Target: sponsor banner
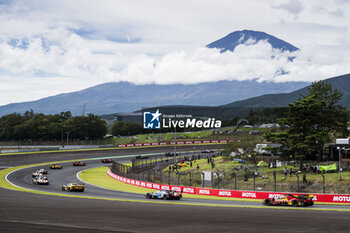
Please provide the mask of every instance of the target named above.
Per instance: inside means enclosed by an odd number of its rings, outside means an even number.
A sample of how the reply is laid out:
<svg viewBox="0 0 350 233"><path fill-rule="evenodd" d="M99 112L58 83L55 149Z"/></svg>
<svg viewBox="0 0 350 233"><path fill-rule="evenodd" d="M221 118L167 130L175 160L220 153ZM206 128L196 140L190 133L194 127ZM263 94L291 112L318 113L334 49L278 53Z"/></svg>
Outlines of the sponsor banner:
<svg viewBox="0 0 350 233"><path fill-rule="evenodd" d="M215 191L217 190L212 189L196 188L196 192L195 194L203 195L216 196L215 194L217 193Z"/></svg>
<svg viewBox="0 0 350 233"><path fill-rule="evenodd" d="M232 197L233 196L232 193L234 191L224 190L218 190L218 196L227 197Z"/></svg>
<svg viewBox="0 0 350 233"><path fill-rule="evenodd" d="M171 190L173 191L177 191L181 192L182 191L182 187L180 186L171 186Z"/></svg>
<svg viewBox="0 0 350 233"><path fill-rule="evenodd" d="M195 194L195 188L191 187L182 187L182 189L183 193L194 194Z"/></svg>
<svg viewBox="0 0 350 233"><path fill-rule="evenodd" d="M171 186L165 185L161 185L161 189L164 190L170 190L171 188Z"/></svg>
<svg viewBox="0 0 350 233"><path fill-rule="evenodd" d="M202 195L212 196L227 197L237 198L258 199L274 198L287 194L280 192L272 192L250 191L222 190L206 188L201 188L178 186L174 186L159 184L152 183L129 179L119 176L115 174L108 170L107 173L110 177L125 183L142 187L154 189L159 190L163 189L166 190L170 190L183 191L183 193ZM314 202L343 203L350 203L350 195L346 194L323 194L301 193L290 193L296 195L309 194L314 195L313 200Z"/></svg>
<svg viewBox="0 0 350 233"><path fill-rule="evenodd" d="M248 198L257 199L257 195L256 192L252 192L246 191L247 192L242 192L242 193L241 197L244 198Z"/></svg>
<svg viewBox="0 0 350 233"><path fill-rule="evenodd" d="M177 141L176 144L182 145L187 144L185 145L192 144L200 144L205 143L203 144L214 143L225 143L232 142L232 140L209 140L205 141ZM116 146L119 147L133 147L138 146L136 147L143 146L151 146L168 145L173 145L176 143L174 142L161 142L159 143L146 143L128 144L120 144Z"/></svg>

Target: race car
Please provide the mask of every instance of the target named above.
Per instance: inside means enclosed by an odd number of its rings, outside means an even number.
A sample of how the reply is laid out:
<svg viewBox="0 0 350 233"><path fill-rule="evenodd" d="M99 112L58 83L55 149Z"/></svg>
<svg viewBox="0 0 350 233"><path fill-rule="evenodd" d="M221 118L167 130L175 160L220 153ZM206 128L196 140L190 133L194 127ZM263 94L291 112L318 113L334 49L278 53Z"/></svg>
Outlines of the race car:
<svg viewBox="0 0 350 233"><path fill-rule="evenodd" d="M208 149L204 149L203 151L202 149L202 153L212 153L213 151Z"/></svg>
<svg viewBox="0 0 350 233"><path fill-rule="evenodd" d="M48 171L44 169L38 169L38 170L32 173L32 177L35 177L39 175L46 174L48 173Z"/></svg>
<svg viewBox="0 0 350 233"><path fill-rule="evenodd" d="M40 175L39 175L33 178L33 184L39 184L48 185L49 183L49 181L47 177Z"/></svg>
<svg viewBox="0 0 350 233"><path fill-rule="evenodd" d="M314 204L312 200L313 199L313 195L301 195L287 194L285 195L281 195L277 197L269 198L265 199L263 202L264 205L284 206L292 206L297 207L302 206L306 207L307 206L311 206Z"/></svg>
<svg viewBox="0 0 350 233"><path fill-rule="evenodd" d="M83 184L73 183L69 183L67 184L62 186L62 190L65 191L79 191L83 192L85 188L85 185Z"/></svg>
<svg viewBox="0 0 350 233"><path fill-rule="evenodd" d="M112 159L102 159L101 162L104 163L112 163Z"/></svg>
<svg viewBox="0 0 350 233"><path fill-rule="evenodd" d="M84 166L87 164L85 162L77 161L75 162L73 162L73 166Z"/></svg>
<svg viewBox="0 0 350 233"><path fill-rule="evenodd" d="M63 165L55 164L50 164L50 169L62 169Z"/></svg>
<svg viewBox="0 0 350 233"><path fill-rule="evenodd" d="M145 196L148 199L156 199L173 200L180 200L182 197L182 192L166 190L160 190L154 193L146 193Z"/></svg>
<svg viewBox="0 0 350 233"><path fill-rule="evenodd" d="M175 154L174 152L169 152L165 153L165 156L174 156ZM176 155L177 156L180 154L178 153L176 153Z"/></svg>
<svg viewBox="0 0 350 233"><path fill-rule="evenodd" d="M149 156L143 156L139 155L134 158L138 159L149 159Z"/></svg>

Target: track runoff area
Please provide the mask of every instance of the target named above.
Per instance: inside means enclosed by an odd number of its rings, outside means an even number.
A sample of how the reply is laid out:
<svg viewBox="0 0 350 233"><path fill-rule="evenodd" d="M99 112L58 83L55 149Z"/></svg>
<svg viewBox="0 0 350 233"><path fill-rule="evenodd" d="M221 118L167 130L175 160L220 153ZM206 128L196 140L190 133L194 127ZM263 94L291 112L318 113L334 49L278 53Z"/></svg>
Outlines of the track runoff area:
<svg viewBox="0 0 350 233"><path fill-rule="evenodd" d="M265 207L260 202L249 202L184 198L180 201L148 200L141 194L131 193L106 189L86 184L84 193L66 192L61 191L62 184L78 181L77 174L82 170L104 166L101 162L101 158L111 158L120 162L128 162L134 155L163 153L171 151L170 147L154 147L150 148L134 148L110 150L75 152L33 154L6 155L0 156L0 167L10 167L1 170L0 189L0 232L145 232L181 231L186 232L258 232L348 232L350 214L348 206L316 205L307 208ZM50 185L42 186L33 184L31 175L37 168L46 168L56 161L63 161L63 170L49 170ZM87 162L85 167L73 167L72 162L77 160ZM198 150L207 149L216 149L217 145L196 147ZM191 151L193 147L182 146L177 148L178 151Z"/></svg>

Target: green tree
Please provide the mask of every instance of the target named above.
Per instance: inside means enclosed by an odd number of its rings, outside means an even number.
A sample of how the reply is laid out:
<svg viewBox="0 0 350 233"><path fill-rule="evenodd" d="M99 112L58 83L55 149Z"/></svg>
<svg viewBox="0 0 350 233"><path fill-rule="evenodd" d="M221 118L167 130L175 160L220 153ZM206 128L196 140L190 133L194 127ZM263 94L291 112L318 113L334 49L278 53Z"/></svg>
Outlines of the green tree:
<svg viewBox="0 0 350 233"><path fill-rule="evenodd" d="M341 106L337 104L341 99L342 93L332 88L331 84L320 81L318 82L314 82L308 90L308 94L300 96L298 100L288 105L288 110L287 117L282 119L280 124L288 126L287 132L281 133L274 133L266 134L265 137L271 141L281 143L288 148L288 152L295 157L299 157L301 164L303 158L313 154L317 155L321 160L323 151L324 144L330 141L330 137L332 133L338 133L343 136L347 134L347 122L349 115L347 111Z"/></svg>
<svg viewBox="0 0 350 233"><path fill-rule="evenodd" d="M110 131L111 131L112 135L117 136L130 136L142 133L143 130L142 125L143 124L132 122L117 121L117 122L113 124Z"/></svg>
<svg viewBox="0 0 350 233"><path fill-rule="evenodd" d="M16 138L16 134L15 129L16 126L22 124L25 120L25 118L19 114L15 113L7 115L1 117L0 120L0 139L5 140L12 140Z"/></svg>

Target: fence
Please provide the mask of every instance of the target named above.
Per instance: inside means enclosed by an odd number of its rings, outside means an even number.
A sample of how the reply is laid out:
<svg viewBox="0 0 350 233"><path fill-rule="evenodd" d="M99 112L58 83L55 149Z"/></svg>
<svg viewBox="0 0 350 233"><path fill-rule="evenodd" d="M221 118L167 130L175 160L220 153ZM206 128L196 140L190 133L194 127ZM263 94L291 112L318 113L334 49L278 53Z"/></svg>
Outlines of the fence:
<svg viewBox="0 0 350 233"><path fill-rule="evenodd" d="M175 156L172 154L165 154L154 157L152 156L139 157L132 160L132 166L128 166L114 162L112 166L112 172L120 176L136 180L167 185L221 189L234 190L288 192L325 193L349 193L350 189L347 185L337 184L337 187L332 187L332 191L327 189L326 176L323 174L314 175L312 179L305 175L305 179L301 173L296 173L284 175L283 169L275 172L266 167L258 167L251 165L237 165L235 169L229 168L219 171L213 171L210 169L203 171L196 169L196 160L206 158L208 159L208 165L211 159L215 159L219 152L213 152L209 153L180 153ZM188 166L193 166L192 171L187 171L177 164L184 163ZM306 174L310 173L302 172Z"/></svg>

